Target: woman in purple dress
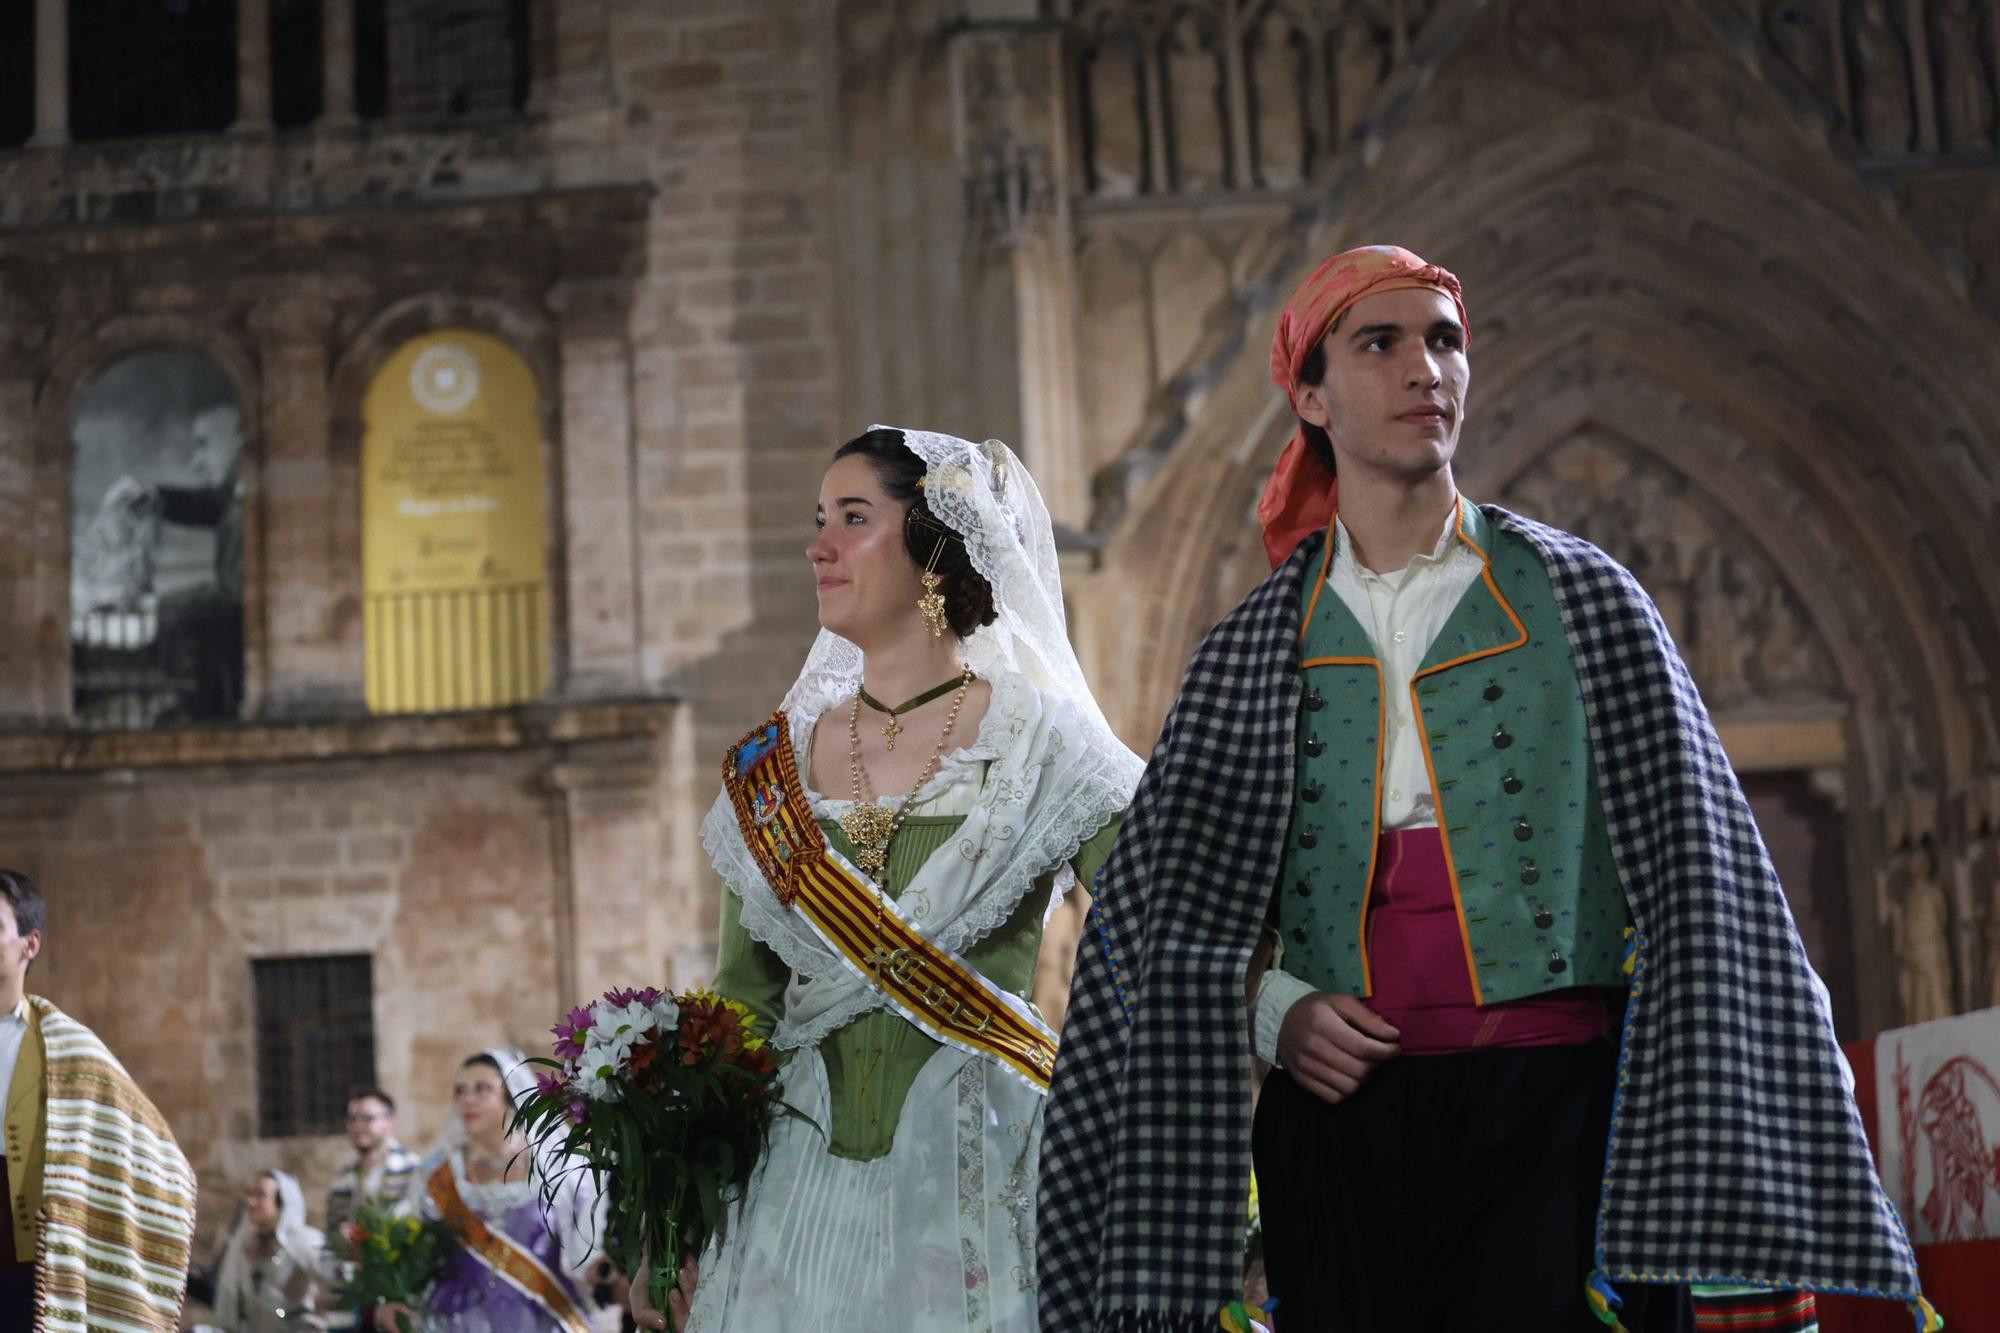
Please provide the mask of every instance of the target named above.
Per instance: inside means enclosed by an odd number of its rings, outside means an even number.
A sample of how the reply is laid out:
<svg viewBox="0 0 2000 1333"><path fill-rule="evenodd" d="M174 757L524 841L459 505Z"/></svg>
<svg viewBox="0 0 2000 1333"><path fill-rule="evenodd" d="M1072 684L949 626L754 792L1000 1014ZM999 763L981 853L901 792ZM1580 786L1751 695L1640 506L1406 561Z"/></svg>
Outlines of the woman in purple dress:
<svg viewBox="0 0 2000 1333"><path fill-rule="evenodd" d="M513 1127L513 1104L534 1083L531 1068L517 1052L487 1051L469 1058L460 1066L454 1090L455 1122L444 1149L432 1155L418 1171L406 1207L427 1219L444 1221L459 1242L422 1315L411 1321L427 1333L590 1333L597 1313L578 1275L592 1267L603 1217L583 1172L563 1173L561 1163L542 1162ZM401 1306L385 1305L376 1312L376 1328L391 1333ZM553 1204L548 1200L545 1181L558 1180Z"/></svg>

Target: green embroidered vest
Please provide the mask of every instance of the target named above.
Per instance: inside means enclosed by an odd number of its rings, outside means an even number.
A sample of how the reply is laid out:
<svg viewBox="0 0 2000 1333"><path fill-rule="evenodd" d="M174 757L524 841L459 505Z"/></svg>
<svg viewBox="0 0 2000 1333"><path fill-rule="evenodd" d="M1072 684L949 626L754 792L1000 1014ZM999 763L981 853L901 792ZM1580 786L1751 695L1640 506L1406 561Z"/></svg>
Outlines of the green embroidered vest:
<svg viewBox="0 0 2000 1333"><path fill-rule="evenodd" d="M1546 570L1527 543L1498 532L1477 506L1463 504L1459 534L1487 559L1487 573L1467 588L1411 681L1418 727L1424 733L1438 816L1477 1003L1489 1004L1573 986L1624 987L1623 938L1629 915L1606 833L1577 675ZM1326 992L1373 993L1366 947L1367 904L1378 838L1382 738L1386 721L1383 674L1370 637L1326 579L1331 560L1324 558L1302 595L1302 684L1293 814L1276 911L1288 971Z"/></svg>

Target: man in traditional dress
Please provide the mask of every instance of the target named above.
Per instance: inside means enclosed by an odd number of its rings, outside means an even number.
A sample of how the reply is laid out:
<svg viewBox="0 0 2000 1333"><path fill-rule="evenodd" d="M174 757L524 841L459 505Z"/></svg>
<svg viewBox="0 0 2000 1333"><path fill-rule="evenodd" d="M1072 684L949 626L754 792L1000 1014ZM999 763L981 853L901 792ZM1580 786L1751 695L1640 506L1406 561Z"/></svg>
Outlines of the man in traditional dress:
<svg viewBox="0 0 2000 1333"><path fill-rule="evenodd" d="M1040 1197L1041 1323L1049 1329L1206 1330L1239 1288L1253 1129L1245 1075L1252 1049L1273 1066L1253 1126L1266 1257L1280 1328L1356 1332L1685 1327L1690 1302L1718 1328L1812 1329L1814 1291L1857 1291L1904 1302L1930 1328L1907 1238L1874 1173L1822 996L1739 786L1657 610L1628 572L1581 539L1460 496L1451 473L1467 402L1470 328L1456 278L1403 249L1373 246L1337 255L1310 275L1281 317L1271 366L1299 424L1258 509L1274 571L1199 647L1096 896L1050 1102Z"/></svg>
<svg viewBox="0 0 2000 1333"><path fill-rule="evenodd" d="M377 1086L356 1089L347 1101L345 1124L347 1138L357 1157L337 1170L327 1194L324 1234L331 1245L343 1226L354 1220L364 1207L401 1202L408 1194L411 1180L423 1160L397 1141L396 1105L389 1094ZM326 1316L329 1329L361 1327L363 1321L359 1311L337 1310ZM341 1277L338 1262L329 1265L329 1290L337 1290Z"/></svg>
<svg viewBox="0 0 2000 1333"><path fill-rule="evenodd" d="M8 1215L0 1230L0 1329L71 1333L108 1329L172 1330L177 1327L186 1283L195 1212L195 1179L166 1122L94 1033L24 987L28 970L44 945L45 901L34 883L21 873L0 868L0 1086L6 1086L4 1145Z"/></svg>
<svg viewBox="0 0 2000 1333"><path fill-rule="evenodd" d="M354 1219L363 1207L400 1202L408 1193L410 1182L422 1159L402 1145L397 1138L397 1111L392 1097L380 1088L366 1086L353 1092L346 1105L346 1135L357 1156L337 1171L330 1185L326 1207L326 1233L331 1238L343 1224Z"/></svg>

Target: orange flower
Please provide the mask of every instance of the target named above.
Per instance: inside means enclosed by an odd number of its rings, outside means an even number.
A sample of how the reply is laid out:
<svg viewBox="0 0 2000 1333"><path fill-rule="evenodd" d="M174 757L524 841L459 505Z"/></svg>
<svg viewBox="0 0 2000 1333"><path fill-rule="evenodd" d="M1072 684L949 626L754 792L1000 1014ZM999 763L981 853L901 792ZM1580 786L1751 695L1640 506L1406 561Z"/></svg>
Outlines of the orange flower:
<svg viewBox="0 0 2000 1333"><path fill-rule="evenodd" d="M746 1034L740 1014L729 1005L683 1006L679 1034L683 1065L694 1066L711 1057L731 1059L743 1051Z"/></svg>

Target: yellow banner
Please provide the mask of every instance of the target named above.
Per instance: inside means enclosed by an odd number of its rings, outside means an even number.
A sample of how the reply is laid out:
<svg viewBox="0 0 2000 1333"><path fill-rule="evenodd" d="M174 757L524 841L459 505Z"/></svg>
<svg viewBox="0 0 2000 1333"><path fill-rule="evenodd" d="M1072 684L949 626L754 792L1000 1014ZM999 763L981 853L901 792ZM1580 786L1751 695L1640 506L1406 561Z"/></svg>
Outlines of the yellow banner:
<svg viewBox="0 0 2000 1333"><path fill-rule="evenodd" d="M405 343L377 373L363 402L362 494L367 702L377 712L439 711L496 706L538 698L547 686L549 671L542 443L534 375L523 358L499 339L471 330L450 328Z"/></svg>

